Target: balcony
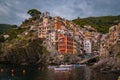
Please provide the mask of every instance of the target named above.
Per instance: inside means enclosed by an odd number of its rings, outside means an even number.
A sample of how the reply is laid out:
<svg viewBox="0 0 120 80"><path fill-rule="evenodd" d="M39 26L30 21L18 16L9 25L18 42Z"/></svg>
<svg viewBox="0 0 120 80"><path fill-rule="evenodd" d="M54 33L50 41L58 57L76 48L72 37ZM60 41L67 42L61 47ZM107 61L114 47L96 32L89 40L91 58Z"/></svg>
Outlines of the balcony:
<svg viewBox="0 0 120 80"><path fill-rule="evenodd" d="M66 45L64 44L62 45L58 45L59 48L66 48Z"/></svg>
<svg viewBox="0 0 120 80"><path fill-rule="evenodd" d="M64 48L65 50L66 46L64 45L58 45L59 50L60 48Z"/></svg>
<svg viewBox="0 0 120 80"><path fill-rule="evenodd" d="M60 49L57 51L65 53L66 51L66 49Z"/></svg>

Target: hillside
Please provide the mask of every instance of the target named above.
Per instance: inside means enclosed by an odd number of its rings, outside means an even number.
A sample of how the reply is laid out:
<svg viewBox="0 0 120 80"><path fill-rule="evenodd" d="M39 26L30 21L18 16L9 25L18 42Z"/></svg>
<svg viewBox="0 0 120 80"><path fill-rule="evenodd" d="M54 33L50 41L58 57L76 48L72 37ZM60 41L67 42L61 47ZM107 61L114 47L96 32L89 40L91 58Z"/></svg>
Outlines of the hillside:
<svg viewBox="0 0 120 80"><path fill-rule="evenodd" d="M78 18L73 20L74 23L80 25L81 27L85 25L90 25L96 29L98 30L96 31L103 33L107 33L110 27L119 23L120 21L120 15L118 16L108 16L98 17L94 17L82 18Z"/></svg>
<svg viewBox="0 0 120 80"><path fill-rule="evenodd" d="M43 41L42 39L35 38L37 37L35 36L36 34L35 32L31 32L30 29L31 28L24 28L18 27L16 28L12 28L10 29L6 32L4 32L10 36L11 37L9 37L3 41L3 44L5 45L1 45L0 43L0 62L5 61L6 63L6 61L10 63L16 64L20 64L24 65L29 64L33 64L33 63L35 64L44 62L47 60L45 60L47 56L46 55L48 52L46 48L42 45ZM43 60L45 61L42 61Z"/></svg>
<svg viewBox="0 0 120 80"><path fill-rule="evenodd" d="M42 45L44 44L42 44L44 40L37 37L37 27L35 22L40 19L39 18L38 16L35 20L34 17L33 17L29 19L22 22L24 23L20 24L22 25L18 27L16 25L12 25L2 24L0 25L0 29L1 33L4 33L0 35L0 63L4 63L8 62L6 63L19 64L23 65L32 64L36 64L40 63L41 64L45 64L47 60L48 55L49 56L48 52L49 53L45 46ZM38 22L37 23L37 24L42 22L40 21ZM35 30L33 28L34 26ZM8 37L5 37L6 36Z"/></svg>
<svg viewBox="0 0 120 80"><path fill-rule="evenodd" d="M116 16L96 17L92 17L81 19L79 18L72 21L66 20L62 18L57 16L53 17L49 17L49 15L46 16L44 15L49 13L47 12L45 12L41 14L36 14L36 10L35 9L35 14L34 11L34 9L31 9L35 16L31 16L31 18L25 20L20 26L15 28L11 28L1 35L0 54L0 62L4 62L5 61L16 64L23 64L21 65L30 64L39 64L37 63L44 64L52 64L50 63L56 64L60 64L63 60L63 62L74 63L77 61L81 60L81 55L82 57L85 53L83 49L84 44L83 43L85 39L84 40L84 36L89 36L91 37L94 42L95 43L91 46L97 46L99 45L94 45L98 42L96 40L100 40L96 38L102 35L92 28L89 26L95 27L99 32L106 33L108 32L110 26L117 24L119 21L120 23L120 16ZM74 54L76 55L72 56L69 54L63 56L59 55L59 53L69 53ZM67 48L63 51L64 46L63 45L62 49L60 47L59 48L60 44L67 44L66 47ZM91 25L83 28L80 28L84 26L85 25ZM68 42L60 42L66 40L67 37L68 41ZM63 35L62 39L61 39L60 35ZM75 23L79 25L77 25L73 24ZM15 27L14 25L10 27ZM73 50L73 46L74 48L74 53ZM66 51L66 49L67 49L69 50ZM63 50L61 52L60 51L60 50ZM89 35L91 35L92 32L92 36ZM93 32L91 31L94 30ZM64 37L65 35L65 39Z"/></svg>
<svg viewBox="0 0 120 80"><path fill-rule="evenodd" d="M0 34L7 31L9 28L16 27L16 25L3 24L0 24Z"/></svg>

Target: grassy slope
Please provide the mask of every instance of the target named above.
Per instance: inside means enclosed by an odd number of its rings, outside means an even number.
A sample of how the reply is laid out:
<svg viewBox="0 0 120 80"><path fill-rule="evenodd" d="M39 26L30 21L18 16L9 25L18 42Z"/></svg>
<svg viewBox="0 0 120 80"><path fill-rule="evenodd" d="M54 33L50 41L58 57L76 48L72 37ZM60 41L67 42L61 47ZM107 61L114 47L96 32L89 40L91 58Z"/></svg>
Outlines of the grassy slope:
<svg viewBox="0 0 120 80"><path fill-rule="evenodd" d="M104 16L102 17L94 17L82 18L78 18L73 20L74 23L80 25L81 26L86 25L90 25L96 29L98 30L96 31L103 33L107 33L110 27L119 23L120 21L120 16Z"/></svg>
<svg viewBox="0 0 120 80"><path fill-rule="evenodd" d="M0 33L2 33L9 29L11 25L7 24L0 24Z"/></svg>
<svg viewBox="0 0 120 80"><path fill-rule="evenodd" d="M7 31L9 29L13 27L18 27L15 25L4 24L0 24L0 34L2 34L2 33Z"/></svg>

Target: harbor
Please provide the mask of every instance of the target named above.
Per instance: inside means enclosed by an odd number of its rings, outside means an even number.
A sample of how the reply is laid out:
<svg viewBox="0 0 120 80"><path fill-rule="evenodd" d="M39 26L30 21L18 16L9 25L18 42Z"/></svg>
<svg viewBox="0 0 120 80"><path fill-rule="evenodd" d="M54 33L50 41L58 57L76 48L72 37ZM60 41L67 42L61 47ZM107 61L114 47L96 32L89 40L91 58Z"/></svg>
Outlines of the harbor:
<svg viewBox="0 0 120 80"><path fill-rule="evenodd" d="M102 74L104 73L94 71L89 68L89 67L85 65L81 65L75 64L77 65L65 65L49 66L44 69L45 70L40 70L38 66L24 66L8 65L0 65L0 80L117 80L117 79L119 80L119 75L117 75L113 73L106 74L108 73Z"/></svg>

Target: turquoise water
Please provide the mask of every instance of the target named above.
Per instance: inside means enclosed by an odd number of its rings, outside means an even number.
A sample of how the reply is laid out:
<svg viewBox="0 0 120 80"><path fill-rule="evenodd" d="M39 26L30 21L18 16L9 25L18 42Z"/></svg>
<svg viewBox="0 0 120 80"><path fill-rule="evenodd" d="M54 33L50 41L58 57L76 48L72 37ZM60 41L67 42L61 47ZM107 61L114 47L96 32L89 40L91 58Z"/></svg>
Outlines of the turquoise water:
<svg viewBox="0 0 120 80"><path fill-rule="evenodd" d="M37 66L25 66L9 65L0 65L0 80L117 80L117 77L120 75L114 74L105 74L97 72L91 71L88 67L82 66L78 66L78 65L71 68L71 70L65 71L55 71L52 69L50 70L46 68L47 69L41 69Z"/></svg>

